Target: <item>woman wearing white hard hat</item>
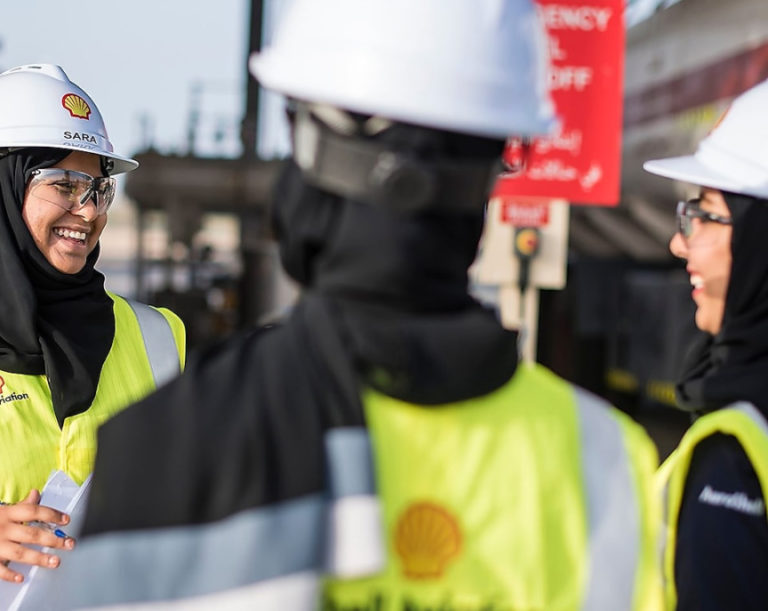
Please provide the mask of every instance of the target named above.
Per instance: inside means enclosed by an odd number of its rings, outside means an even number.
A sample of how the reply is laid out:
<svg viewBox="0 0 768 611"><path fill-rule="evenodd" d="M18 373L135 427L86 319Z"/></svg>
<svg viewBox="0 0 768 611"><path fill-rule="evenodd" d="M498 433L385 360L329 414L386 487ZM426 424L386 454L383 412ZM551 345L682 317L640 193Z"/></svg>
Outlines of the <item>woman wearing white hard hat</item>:
<svg viewBox="0 0 768 611"><path fill-rule="evenodd" d="M97 106L58 66L41 64L18 67L0 74L0 286L0 477L0 580L21 582L21 565L59 566L58 556L30 547L35 544L61 550L72 549L75 540L29 524L36 520L66 529L70 518L56 509L40 505L40 490L53 470L62 470L79 485L83 483L93 468L96 429L105 419L142 397L181 368L184 358L184 328L174 313L127 301L104 290L104 276L94 269L99 253L99 242L115 192L114 174L135 170L137 162L114 153Z"/></svg>
<svg viewBox="0 0 768 611"><path fill-rule="evenodd" d="M693 413L695 421L660 472L667 489L665 510L670 524L666 534L665 557L668 607L683 609L765 609L768 604L768 529L764 491L768 489L768 276L768 114L768 80L738 97L712 132L700 144L695 155L650 161L643 167L652 173L700 186L697 198L678 204L678 229L669 246L674 255L686 260L696 306L695 323L702 333L688 352L676 390L679 406Z"/></svg>

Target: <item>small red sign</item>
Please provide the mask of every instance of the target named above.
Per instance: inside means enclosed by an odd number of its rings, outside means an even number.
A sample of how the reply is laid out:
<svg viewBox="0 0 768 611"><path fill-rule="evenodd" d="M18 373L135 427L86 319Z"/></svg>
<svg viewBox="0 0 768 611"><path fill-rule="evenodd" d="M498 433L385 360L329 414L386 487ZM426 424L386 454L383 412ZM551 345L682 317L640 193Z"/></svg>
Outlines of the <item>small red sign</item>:
<svg viewBox="0 0 768 611"><path fill-rule="evenodd" d="M610 206L619 203L624 49L624 0L536 0L539 15L547 30L550 58L549 89L561 123L553 134L533 140L527 155L525 172L519 174L502 176L497 182L493 196L528 196L565 199L572 203L594 204ZM520 142L509 141L505 156L512 163L520 156Z"/></svg>
<svg viewBox="0 0 768 611"><path fill-rule="evenodd" d="M500 206L500 219L502 223L507 223L517 227L542 227L548 224L549 220L549 205L547 201L542 202L534 200L526 202L515 199L502 199Z"/></svg>

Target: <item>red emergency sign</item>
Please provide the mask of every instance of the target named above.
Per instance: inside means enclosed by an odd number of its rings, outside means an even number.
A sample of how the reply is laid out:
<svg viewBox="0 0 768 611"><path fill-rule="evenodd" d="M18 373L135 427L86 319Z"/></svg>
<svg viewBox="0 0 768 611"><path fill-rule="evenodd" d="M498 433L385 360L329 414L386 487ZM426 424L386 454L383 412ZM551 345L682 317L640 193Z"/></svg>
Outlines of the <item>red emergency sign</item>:
<svg viewBox="0 0 768 611"><path fill-rule="evenodd" d="M550 57L549 88L561 123L554 133L546 137L534 139L529 148L525 171L517 175L501 176L495 188L493 196L528 196L565 199L572 203L607 205L616 205L619 200L624 50L624 0L536 0L539 15L547 30ZM519 142L510 141L505 152L508 161L514 163L520 155Z"/></svg>

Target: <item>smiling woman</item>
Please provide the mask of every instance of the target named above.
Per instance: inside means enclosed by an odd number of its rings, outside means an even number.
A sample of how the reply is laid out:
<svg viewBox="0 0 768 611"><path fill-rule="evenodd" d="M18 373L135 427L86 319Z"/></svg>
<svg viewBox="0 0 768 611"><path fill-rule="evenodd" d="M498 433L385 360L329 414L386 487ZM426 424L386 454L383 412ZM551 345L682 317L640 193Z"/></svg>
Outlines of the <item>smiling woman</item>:
<svg viewBox="0 0 768 611"><path fill-rule="evenodd" d="M693 155L647 162L644 167L650 172L700 186L700 197L678 206L678 231L669 244L673 254L685 260L696 308L695 323L702 333L688 352L677 387L677 402L697 419L660 471L667 485L666 514L671 518L666 541L667 599L669 609L764 609L768 598L768 525L765 508L765 492L768 488L768 266L768 118L768 80L741 95Z"/></svg>
<svg viewBox="0 0 768 611"><path fill-rule="evenodd" d="M181 321L169 311L134 303L104 291L104 278L94 267L99 255L99 241L115 191L114 175L136 169L137 162L114 153L97 106L57 65L26 65L0 74L0 283L6 289L0 292L0 454L0 579L19 582L23 577L7 566L7 560L53 568L59 565L59 557L30 547L39 544L63 551L74 547L73 538L61 538L28 524L33 521L66 525L69 518L56 509L39 505L39 492L52 470L63 470L80 485L92 470L98 425L178 372L184 363L184 330Z"/></svg>
<svg viewBox="0 0 768 611"><path fill-rule="evenodd" d="M700 197L685 203L678 210L678 231L673 237L670 243L670 249L673 254L687 261L687 268L693 288L692 296L697 306L695 320L698 328L713 335L720 331L725 308L726 295L729 283L732 259L731 252L732 225L731 213L721 191L703 188Z"/></svg>
<svg viewBox="0 0 768 611"><path fill-rule="evenodd" d="M74 151L52 167L66 171L51 174L49 169L36 170L27 190L23 204L22 215L37 246L51 265L63 273L75 274L84 268L88 256L95 248L107 221L105 204L98 201L98 192L91 186L100 172L99 157L93 154ZM77 173L79 182L72 173Z"/></svg>

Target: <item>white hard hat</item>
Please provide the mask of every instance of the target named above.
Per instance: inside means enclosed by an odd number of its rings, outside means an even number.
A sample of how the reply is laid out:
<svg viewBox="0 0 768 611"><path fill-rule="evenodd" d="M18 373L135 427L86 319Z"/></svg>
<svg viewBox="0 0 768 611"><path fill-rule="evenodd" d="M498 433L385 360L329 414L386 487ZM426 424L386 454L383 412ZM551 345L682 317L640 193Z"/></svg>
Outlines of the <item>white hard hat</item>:
<svg viewBox="0 0 768 611"><path fill-rule="evenodd" d="M547 93L545 36L531 0L293 0L275 33L273 43L250 59L251 70L264 86L296 99L324 103L361 113L380 116L407 123L488 137L546 134L554 125L553 108Z"/></svg>
<svg viewBox="0 0 768 611"><path fill-rule="evenodd" d="M111 175L130 171L138 167L138 161L115 154L99 110L88 94L70 80L59 66L48 64L36 64L16 67L0 74L0 151L31 147L42 147L89 152L114 161Z"/></svg>
<svg viewBox="0 0 768 611"><path fill-rule="evenodd" d="M654 174L701 186L768 199L768 79L750 89L736 98L710 134L702 140L693 155L646 161L644 169Z"/></svg>

